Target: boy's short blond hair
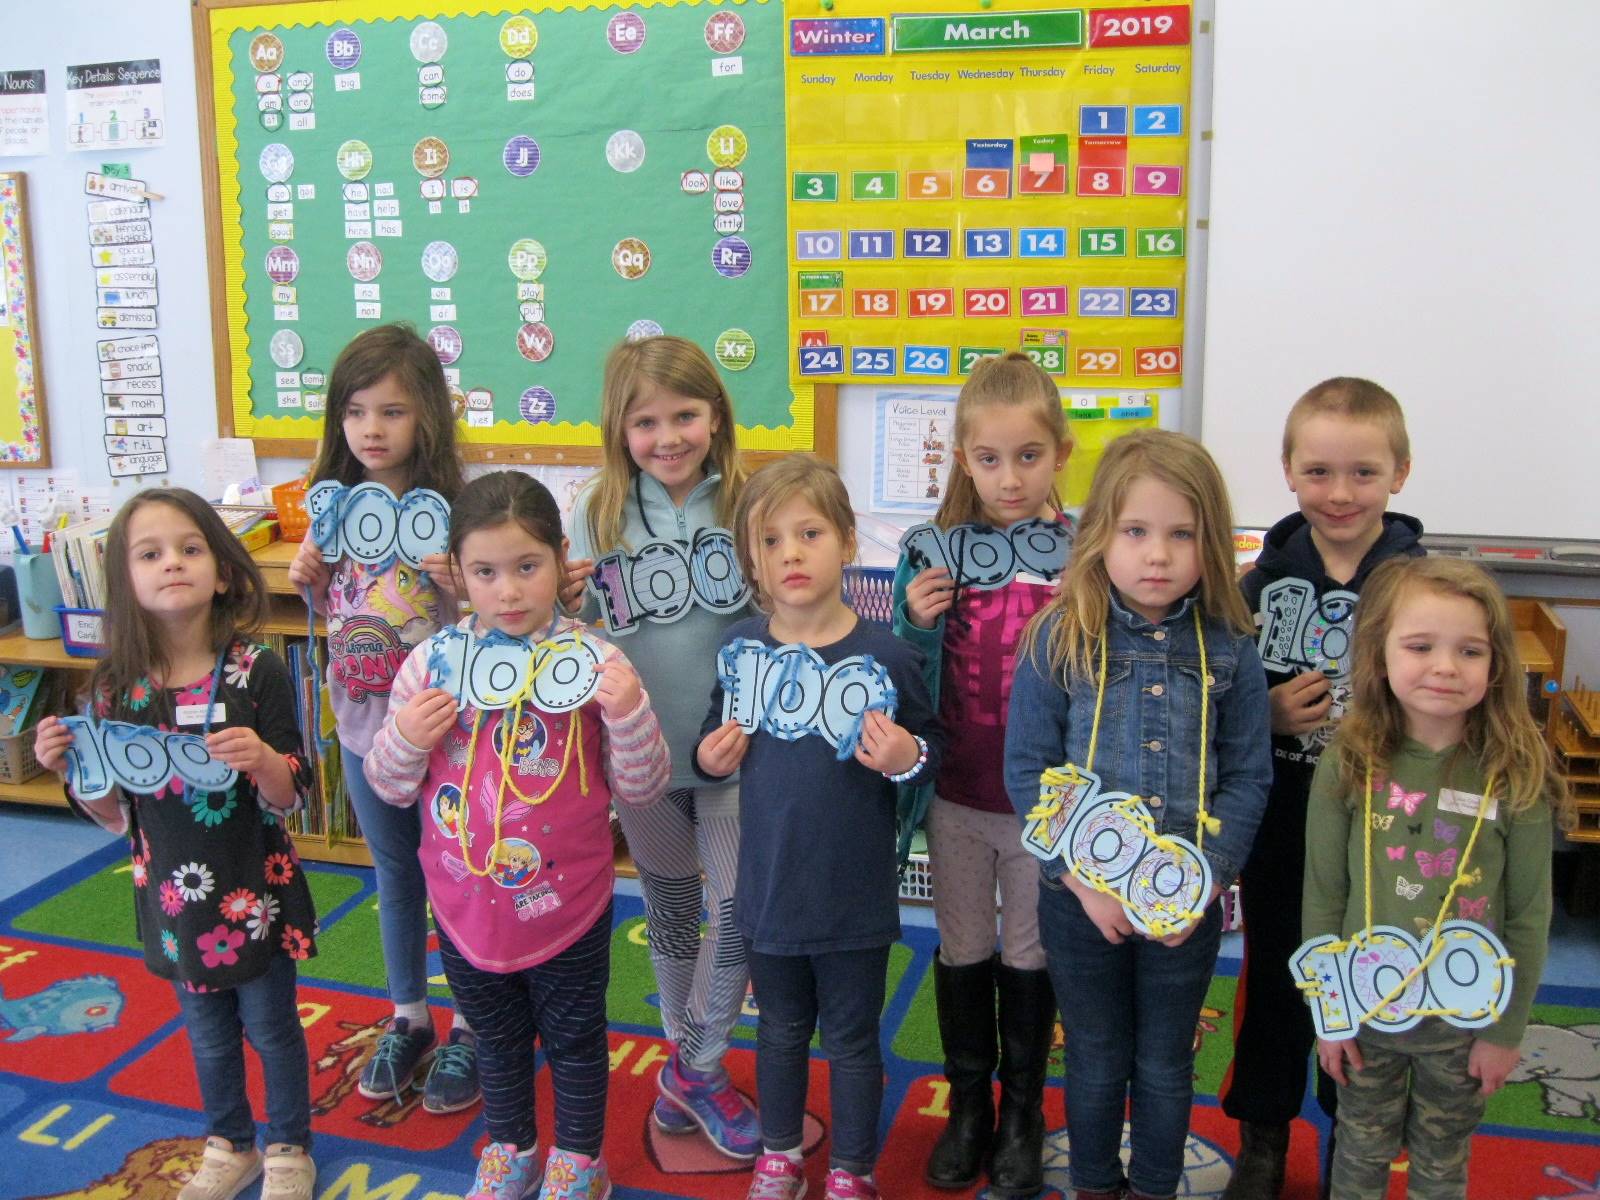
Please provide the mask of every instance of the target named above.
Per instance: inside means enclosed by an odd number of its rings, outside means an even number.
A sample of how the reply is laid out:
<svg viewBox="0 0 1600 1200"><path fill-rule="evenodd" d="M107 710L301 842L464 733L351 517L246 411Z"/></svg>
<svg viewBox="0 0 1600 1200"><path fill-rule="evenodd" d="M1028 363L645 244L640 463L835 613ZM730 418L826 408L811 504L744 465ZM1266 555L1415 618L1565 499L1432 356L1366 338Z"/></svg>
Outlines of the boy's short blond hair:
<svg viewBox="0 0 1600 1200"><path fill-rule="evenodd" d="M1286 466L1290 461L1296 432L1306 420L1319 415L1335 415L1349 420L1369 422L1379 426L1387 436L1397 467L1410 462L1410 446L1402 409L1394 396L1380 385L1365 379L1353 377L1334 377L1315 385L1296 401L1287 417L1283 434L1282 457Z"/></svg>

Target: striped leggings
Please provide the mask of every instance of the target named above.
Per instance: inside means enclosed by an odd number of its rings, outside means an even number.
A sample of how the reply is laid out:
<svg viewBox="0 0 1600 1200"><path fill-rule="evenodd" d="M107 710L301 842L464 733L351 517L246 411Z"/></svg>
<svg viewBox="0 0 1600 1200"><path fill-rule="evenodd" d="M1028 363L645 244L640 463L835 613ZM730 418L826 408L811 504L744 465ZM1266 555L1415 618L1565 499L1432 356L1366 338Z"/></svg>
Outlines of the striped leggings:
<svg viewBox="0 0 1600 1200"><path fill-rule="evenodd" d="M657 980L664 1034L677 1047L683 1064L703 1072L719 1068L746 994L749 973L742 942L732 918L739 840L738 783L670 791L660 803L647 807L617 806L623 832L638 871L645 908L650 953ZM707 927L703 939L700 928L704 911Z"/></svg>
<svg viewBox="0 0 1600 1200"><path fill-rule="evenodd" d="M441 958L453 999L476 1033L479 1071L489 1138L529 1150L537 1141L534 1086L536 1037L550 1065L555 1103L555 1145L566 1151L591 1157L599 1154L603 1141L609 1069L605 998L608 983L612 911L610 903L594 925L566 950L537 966L506 974L483 971L470 963L451 942L442 927L437 930Z"/></svg>

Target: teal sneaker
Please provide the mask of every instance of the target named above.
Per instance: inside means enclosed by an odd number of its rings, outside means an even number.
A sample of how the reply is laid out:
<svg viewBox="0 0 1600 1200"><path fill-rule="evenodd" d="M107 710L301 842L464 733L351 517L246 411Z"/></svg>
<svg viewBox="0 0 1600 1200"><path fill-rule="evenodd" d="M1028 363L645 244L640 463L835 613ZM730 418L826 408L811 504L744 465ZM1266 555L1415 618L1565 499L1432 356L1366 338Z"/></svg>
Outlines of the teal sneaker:
<svg viewBox="0 0 1600 1200"><path fill-rule="evenodd" d="M481 1097L476 1054L476 1038L470 1031L455 1027L449 1034L447 1043L436 1050L424 1086L423 1109L437 1115L461 1111L477 1103Z"/></svg>
<svg viewBox="0 0 1600 1200"><path fill-rule="evenodd" d="M431 1023L413 1030L408 1019L396 1016L391 1019L387 1030L380 1038L358 1081L358 1091L365 1098L374 1100L393 1099L400 1101L404 1093L414 1086L418 1071L435 1047L436 1036Z"/></svg>

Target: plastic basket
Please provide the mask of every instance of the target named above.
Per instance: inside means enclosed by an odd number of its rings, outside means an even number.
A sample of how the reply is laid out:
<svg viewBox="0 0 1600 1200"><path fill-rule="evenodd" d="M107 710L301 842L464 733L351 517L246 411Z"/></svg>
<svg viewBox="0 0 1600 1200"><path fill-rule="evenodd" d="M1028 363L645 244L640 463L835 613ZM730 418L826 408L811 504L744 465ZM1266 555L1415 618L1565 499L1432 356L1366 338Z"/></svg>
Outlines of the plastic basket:
<svg viewBox="0 0 1600 1200"><path fill-rule="evenodd" d="M1244 915L1240 890L1237 883L1221 893L1223 932L1243 929L1244 924Z"/></svg>
<svg viewBox="0 0 1600 1200"><path fill-rule="evenodd" d="M40 774L42 770L36 759L34 750L35 728L31 723L27 728L7 736L0 737L0 783L16 784L24 782Z"/></svg>
<svg viewBox="0 0 1600 1200"><path fill-rule="evenodd" d="M68 655L79 657L98 657L103 655L106 649L103 610L56 605L55 609L61 624L63 648Z"/></svg>
<svg viewBox="0 0 1600 1200"><path fill-rule="evenodd" d="M899 891L899 898L904 901L931 904L933 899L932 880L926 853L911 851L905 871L900 878Z"/></svg>
<svg viewBox="0 0 1600 1200"><path fill-rule="evenodd" d="M894 570L890 568L848 566L844 568L843 581L846 601L862 619L887 627L893 624L892 588Z"/></svg>
<svg viewBox="0 0 1600 1200"><path fill-rule="evenodd" d="M278 516L279 532L282 540L297 542L302 541L308 532L310 521L304 505L306 490L306 480L302 478L278 485L270 490Z"/></svg>

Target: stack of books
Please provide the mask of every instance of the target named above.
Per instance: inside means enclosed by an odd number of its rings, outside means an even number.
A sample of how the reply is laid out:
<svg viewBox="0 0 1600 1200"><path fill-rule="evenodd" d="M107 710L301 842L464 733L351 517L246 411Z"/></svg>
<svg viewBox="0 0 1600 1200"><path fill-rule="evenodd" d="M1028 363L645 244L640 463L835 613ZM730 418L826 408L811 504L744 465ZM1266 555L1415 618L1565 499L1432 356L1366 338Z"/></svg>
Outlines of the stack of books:
<svg viewBox="0 0 1600 1200"><path fill-rule="evenodd" d="M112 517L97 517L50 533L50 551L66 608L96 611L103 610L105 603L105 576L104 565L105 541ZM215 510L227 526L252 551L271 540L271 529L259 529L273 524L267 520L268 509L218 506Z"/></svg>

